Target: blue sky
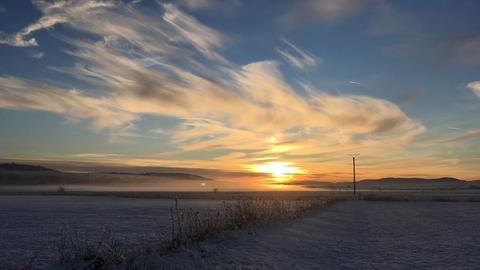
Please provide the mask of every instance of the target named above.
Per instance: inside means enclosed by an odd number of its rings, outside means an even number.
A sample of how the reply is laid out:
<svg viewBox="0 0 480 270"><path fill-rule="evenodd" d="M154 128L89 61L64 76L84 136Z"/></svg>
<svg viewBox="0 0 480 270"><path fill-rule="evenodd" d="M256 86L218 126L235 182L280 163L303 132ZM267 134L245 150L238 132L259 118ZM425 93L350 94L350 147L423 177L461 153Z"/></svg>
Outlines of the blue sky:
<svg viewBox="0 0 480 270"><path fill-rule="evenodd" d="M411 175L430 177L450 175L468 179L480 178L476 167L480 159L480 24L480 3L476 1L407 1L361 0L249 1L180 0L175 1L1 1L0 8L0 144L1 158L153 166L190 167L242 171L257 171L269 164L299 178L337 180L349 177L348 153L361 153L362 177L402 176Z"/></svg>

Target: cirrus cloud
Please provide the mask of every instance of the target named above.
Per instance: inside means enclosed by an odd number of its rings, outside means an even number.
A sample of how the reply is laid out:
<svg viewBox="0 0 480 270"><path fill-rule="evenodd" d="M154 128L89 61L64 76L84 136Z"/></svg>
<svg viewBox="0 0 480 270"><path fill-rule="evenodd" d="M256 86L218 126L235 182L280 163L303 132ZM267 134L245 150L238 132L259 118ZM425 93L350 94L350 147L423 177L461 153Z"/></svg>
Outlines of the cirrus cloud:
<svg viewBox="0 0 480 270"><path fill-rule="evenodd" d="M21 41L31 40L34 32L60 23L96 38L94 42L70 38L62 38L74 48L67 52L77 60L74 66L51 68L86 82L89 88L80 90L64 89L56 86L10 76L0 76L0 107L21 110L40 110L64 115L68 118L89 121L94 130L127 131L131 135L132 125L145 115L174 117L182 122L176 127L163 133L180 151L210 151L218 149L241 153L229 157L230 159L241 158L243 163L250 159L274 158L279 155L287 154L299 156L334 151L346 151L356 147L373 147L388 144L397 145L405 143L426 129L419 121L410 118L394 103L374 97L354 95L335 95L310 87L303 93L286 82L276 60L254 62L240 66L225 59L219 51L225 49L225 36L182 11L172 4L159 4L163 14L160 20L144 13L132 5L102 1L71 1L54 2L34 1L44 15L39 20L12 36ZM297 55L298 63L281 53L299 67L313 66L317 63L314 57L287 42Z"/></svg>
<svg viewBox="0 0 480 270"><path fill-rule="evenodd" d="M368 1L364 0L301 0L294 3L284 15L280 17L280 22L285 25L290 26L295 26L304 23L312 23L331 24L340 22L360 12L366 5Z"/></svg>
<svg viewBox="0 0 480 270"><path fill-rule="evenodd" d="M281 39L287 46L288 44L289 49L284 49L276 48L276 51L290 64L294 67L302 70L308 67L313 67L317 65L319 61L317 57L310 53L299 48L292 43L285 39Z"/></svg>
<svg viewBox="0 0 480 270"><path fill-rule="evenodd" d="M475 82L471 82L467 85L468 89L469 87L475 95L480 98L480 81L473 81Z"/></svg>

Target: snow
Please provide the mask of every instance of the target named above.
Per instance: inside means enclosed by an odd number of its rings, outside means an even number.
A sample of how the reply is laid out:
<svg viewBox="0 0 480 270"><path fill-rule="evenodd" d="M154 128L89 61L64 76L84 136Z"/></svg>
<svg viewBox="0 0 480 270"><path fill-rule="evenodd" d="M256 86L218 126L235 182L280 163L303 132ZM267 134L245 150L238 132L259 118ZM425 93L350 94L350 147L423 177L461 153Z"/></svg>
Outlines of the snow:
<svg viewBox="0 0 480 270"><path fill-rule="evenodd" d="M318 210L298 219L259 226L239 231L222 233L189 249L184 249L171 256L152 258L148 261L161 268L212 269L421 269L477 269L480 264L480 203L440 202L411 202L349 201ZM76 226L79 230L92 234L100 233L103 224L111 224L114 233L133 245L141 245L146 241L151 241L159 230L168 230L168 208L173 205L171 200L106 197L58 196L0 196L0 269L14 269L34 255L39 257L37 267L46 266L54 259L53 243L60 225ZM215 203L207 200L181 200L181 206L207 207Z"/></svg>
<svg viewBox="0 0 480 270"><path fill-rule="evenodd" d="M478 269L480 264L480 203L424 202L379 202L349 201L323 209L303 218L272 226L266 226L249 231L231 232L202 243L192 250L184 250L174 257L168 258L163 262L176 267L194 268L277 269Z"/></svg>
<svg viewBox="0 0 480 270"><path fill-rule="evenodd" d="M103 228L106 224L111 228L115 237L130 245L141 245L152 241L158 238L158 233L169 229L169 209L173 204L173 200L163 199L147 199L112 197L60 196L0 196L0 269L12 269L21 268L21 265L29 261L32 257L36 257L35 262L37 268L44 267L53 262L55 256L55 243L58 239L59 229L63 226L78 233L82 237L90 239L100 239ZM215 203L207 200L180 200L180 206L188 206L204 208Z"/></svg>

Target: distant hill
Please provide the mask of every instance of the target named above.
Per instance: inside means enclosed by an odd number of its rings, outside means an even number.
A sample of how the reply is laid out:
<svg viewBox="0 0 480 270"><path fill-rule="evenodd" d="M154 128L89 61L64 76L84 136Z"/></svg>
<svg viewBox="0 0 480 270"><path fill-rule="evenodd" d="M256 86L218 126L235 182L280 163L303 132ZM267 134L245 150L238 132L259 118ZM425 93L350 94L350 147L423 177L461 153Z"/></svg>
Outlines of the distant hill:
<svg viewBox="0 0 480 270"><path fill-rule="evenodd" d="M449 177L445 177L441 178L430 179L420 178L391 178L371 179L359 180L356 184L357 189L386 190L400 190L423 189L457 189L480 188L480 180L467 181ZM288 185L298 185L309 188L318 188L338 190L343 189L353 189L353 185L352 182L336 182L336 183L312 180L307 180L303 181L294 181Z"/></svg>
<svg viewBox="0 0 480 270"><path fill-rule="evenodd" d="M34 165L21 164L13 163L4 163L0 164L0 171L19 171L38 172L44 172L51 171L49 172L57 171L52 169L40 166Z"/></svg>
<svg viewBox="0 0 480 270"><path fill-rule="evenodd" d="M41 166L12 163L4 163L0 165L0 185L141 185L145 184L150 185L157 183L168 181L197 181L201 182L214 180L200 175L180 172L119 172L75 173L63 172ZM433 179L417 178L392 178L370 179L366 179L357 181L357 189L384 190L396 190L459 189L480 189L480 180L467 181L450 177L437 178ZM308 188L315 188L337 190L347 190L353 188L352 182L328 182L313 180L300 180L283 183L287 185L302 186Z"/></svg>
<svg viewBox="0 0 480 270"><path fill-rule="evenodd" d="M198 175L186 173L168 172L152 172L138 173L116 172L108 172L105 174L120 175L141 176L149 176L165 178L177 179L190 180L207 180L205 181L212 180L212 179Z"/></svg>
<svg viewBox="0 0 480 270"><path fill-rule="evenodd" d="M63 172L40 166L10 163L0 164L0 185L155 185L155 183L170 181L197 181L201 182L214 180L209 178L194 174L174 172L156 172L134 173L115 172L93 173L77 173Z"/></svg>
<svg viewBox="0 0 480 270"><path fill-rule="evenodd" d="M394 188L398 188L398 189L415 187L418 188L426 188L430 187L443 188L453 188L457 187L462 186L467 183L467 181L449 177L445 177L443 178L428 179L420 178L391 178L373 179L363 180L359 182L359 186L365 188L387 188L385 187Z"/></svg>

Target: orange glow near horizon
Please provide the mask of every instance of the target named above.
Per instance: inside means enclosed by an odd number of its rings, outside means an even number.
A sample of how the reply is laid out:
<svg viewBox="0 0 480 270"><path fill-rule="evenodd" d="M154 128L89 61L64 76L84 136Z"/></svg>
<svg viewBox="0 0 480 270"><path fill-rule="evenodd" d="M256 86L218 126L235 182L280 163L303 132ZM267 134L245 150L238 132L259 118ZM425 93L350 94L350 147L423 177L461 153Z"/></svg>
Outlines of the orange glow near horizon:
<svg viewBox="0 0 480 270"><path fill-rule="evenodd" d="M292 179L294 174L302 174L306 172L299 167L293 165L295 164L291 162L268 162L266 163L258 164L252 166L252 170L256 172L264 173L268 173L272 175L271 180L278 181L276 182L281 182Z"/></svg>

